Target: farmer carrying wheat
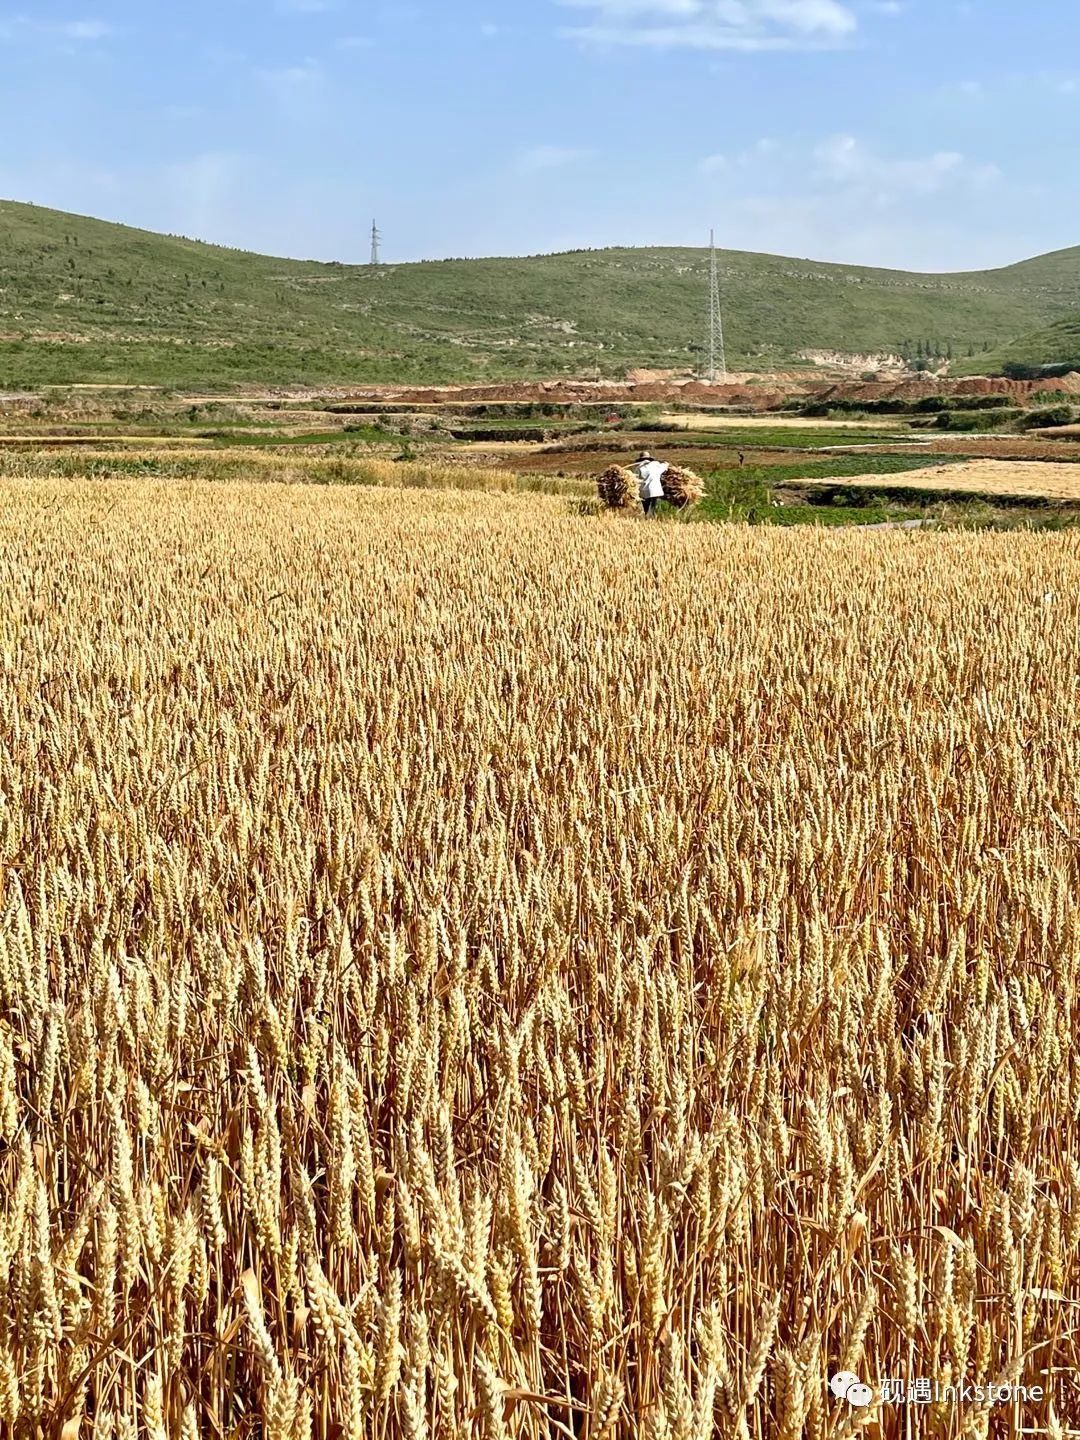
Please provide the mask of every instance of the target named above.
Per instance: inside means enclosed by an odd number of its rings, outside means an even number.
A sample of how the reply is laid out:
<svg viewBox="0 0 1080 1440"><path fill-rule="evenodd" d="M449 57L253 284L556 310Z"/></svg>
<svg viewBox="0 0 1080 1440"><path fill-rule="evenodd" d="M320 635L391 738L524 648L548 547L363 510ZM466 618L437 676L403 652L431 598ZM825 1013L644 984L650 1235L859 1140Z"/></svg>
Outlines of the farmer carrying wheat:
<svg viewBox="0 0 1080 1440"><path fill-rule="evenodd" d="M639 481L639 493L646 516L653 514L658 504L664 497L663 479L669 468L668 464L656 460L649 452L645 451L640 455L637 464L632 468Z"/></svg>

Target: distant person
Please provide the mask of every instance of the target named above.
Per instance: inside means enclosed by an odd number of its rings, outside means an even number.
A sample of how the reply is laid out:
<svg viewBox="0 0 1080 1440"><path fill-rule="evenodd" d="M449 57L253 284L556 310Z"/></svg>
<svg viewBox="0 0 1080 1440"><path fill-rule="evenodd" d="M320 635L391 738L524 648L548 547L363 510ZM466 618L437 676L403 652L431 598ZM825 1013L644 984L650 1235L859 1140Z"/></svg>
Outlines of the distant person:
<svg viewBox="0 0 1080 1440"><path fill-rule="evenodd" d="M663 479L669 468L668 464L658 461L646 450L640 455L637 464L632 468L639 481L639 494L646 516L653 514L658 504L664 497Z"/></svg>
<svg viewBox="0 0 1080 1440"><path fill-rule="evenodd" d="M745 465L746 461L746 457L745 452L740 450L738 458L740 467Z"/></svg>

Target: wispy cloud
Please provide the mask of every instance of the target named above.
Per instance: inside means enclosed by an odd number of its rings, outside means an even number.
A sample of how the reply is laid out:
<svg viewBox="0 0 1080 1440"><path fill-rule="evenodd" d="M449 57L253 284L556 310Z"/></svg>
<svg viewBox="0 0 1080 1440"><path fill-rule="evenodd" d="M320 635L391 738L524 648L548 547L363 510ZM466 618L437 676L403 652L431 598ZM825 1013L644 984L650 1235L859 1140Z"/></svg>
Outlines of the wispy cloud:
<svg viewBox="0 0 1080 1440"><path fill-rule="evenodd" d="M58 41L68 43L89 43L101 41L115 34L114 28L106 22L97 18L85 18L62 21L45 21L32 18L26 15L18 15L0 21L0 41L13 42L23 38Z"/></svg>
<svg viewBox="0 0 1080 1440"><path fill-rule="evenodd" d="M587 24L563 28L563 36L591 44L665 49L686 48L707 51L756 52L837 48L849 43L859 26L854 11L840 0L556 0L564 8L587 12Z"/></svg>
<svg viewBox="0 0 1080 1440"><path fill-rule="evenodd" d="M722 196L729 243L739 248L906 267L944 268L960 259L969 266L1000 261L1003 253L988 246L972 248L972 235L980 229L979 218L1002 208L1011 194L1009 176L996 166L956 150L898 152L851 133L810 139L760 140L743 150L707 155L697 163L699 193ZM950 205L957 206L966 223L949 224Z"/></svg>
<svg viewBox="0 0 1080 1440"><path fill-rule="evenodd" d="M256 77L265 91L271 98L276 109L285 121L296 126L310 126L324 120L329 112L328 81L325 69L317 59L307 58L294 64L257 70Z"/></svg>
<svg viewBox="0 0 1080 1440"><path fill-rule="evenodd" d="M98 41L108 37L113 33L111 26L103 21L95 19L85 19L61 23L55 26L55 33L68 40L79 41Z"/></svg>
<svg viewBox="0 0 1080 1440"><path fill-rule="evenodd" d="M985 189L1001 178L997 166L971 161L960 152L943 150L917 158L898 158L880 155L853 135L836 135L815 146L813 158L818 179L869 192L880 203L890 203L900 195L938 193L947 187L963 186Z"/></svg>
<svg viewBox="0 0 1080 1440"><path fill-rule="evenodd" d="M762 137L745 149L733 155L725 153L715 153L705 157L698 164L699 172L706 175L721 173L733 169L743 170L760 168L780 154L782 147L778 141L769 137Z"/></svg>
<svg viewBox="0 0 1080 1440"><path fill-rule="evenodd" d="M564 168L590 158L593 152L585 148L544 144L526 150L518 157L517 168L524 173L533 173Z"/></svg>
<svg viewBox="0 0 1080 1440"><path fill-rule="evenodd" d="M841 133L810 143L781 142L771 137L762 138L740 151L711 153L697 162L698 173L706 176L724 174L741 188L750 182L793 193L809 181L822 200L843 196L864 206L886 207L922 196L932 196L947 190L987 191L1004 179L998 166L973 159L958 151L945 149L922 155L899 155L882 152L857 135Z"/></svg>

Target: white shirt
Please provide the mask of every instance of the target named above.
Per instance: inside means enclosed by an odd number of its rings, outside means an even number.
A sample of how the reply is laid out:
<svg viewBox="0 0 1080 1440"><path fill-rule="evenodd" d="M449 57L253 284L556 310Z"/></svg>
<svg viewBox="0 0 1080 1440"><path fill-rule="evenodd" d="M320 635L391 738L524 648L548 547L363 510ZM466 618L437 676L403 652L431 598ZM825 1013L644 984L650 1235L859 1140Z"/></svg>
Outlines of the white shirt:
<svg viewBox="0 0 1080 1440"><path fill-rule="evenodd" d="M669 469L669 465L655 460L639 462L634 468L634 472L640 480L639 493L642 500L663 498L664 494L662 479Z"/></svg>

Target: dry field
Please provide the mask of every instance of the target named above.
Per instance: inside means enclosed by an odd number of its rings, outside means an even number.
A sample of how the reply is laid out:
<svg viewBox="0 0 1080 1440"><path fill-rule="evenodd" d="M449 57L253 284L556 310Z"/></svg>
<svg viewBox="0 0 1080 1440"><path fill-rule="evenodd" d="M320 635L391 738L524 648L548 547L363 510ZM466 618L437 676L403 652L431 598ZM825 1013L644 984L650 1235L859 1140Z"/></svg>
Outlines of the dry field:
<svg viewBox="0 0 1080 1440"><path fill-rule="evenodd" d="M1080 500L1080 463L1046 463L1035 461L980 459L910 471L884 478L880 473L843 478L843 485L878 487L893 485L911 486L930 493L937 491L966 492L993 497L1013 496L1075 501Z"/></svg>
<svg viewBox="0 0 1080 1440"><path fill-rule="evenodd" d="M633 524L573 515L565 498L287 486L9 479L0 483L0 877L0 1423L14 1435L147 1437L676 1440L997 1434L1080 1423L1075 1378L1080 1272L1080 861L1080 539L1075 535L893 535ZM825 1388L838 1366L864 1377L1044 1384L1051 1401L993 1411L970 1404L852 1410Z"/></svg>

